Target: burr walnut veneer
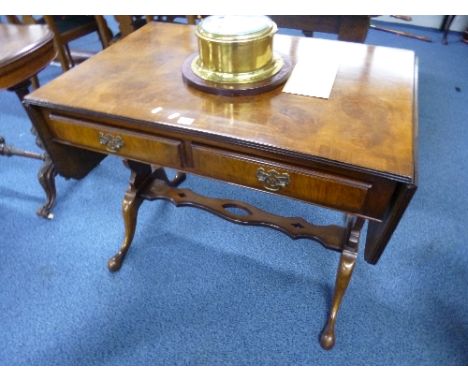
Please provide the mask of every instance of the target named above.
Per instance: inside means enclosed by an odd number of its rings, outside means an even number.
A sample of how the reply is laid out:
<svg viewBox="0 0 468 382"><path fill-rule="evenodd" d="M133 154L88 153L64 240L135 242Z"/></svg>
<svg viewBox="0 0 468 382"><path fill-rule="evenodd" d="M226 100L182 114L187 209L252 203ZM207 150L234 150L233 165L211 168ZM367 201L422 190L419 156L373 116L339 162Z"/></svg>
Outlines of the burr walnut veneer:
<svg viewBox="0 0 468 382"><path fill-rule="evenodd" d="M329 100L286 94L279 88L254 96L228 97L205 93L184 83L181 71L183 61L197 49L193 26L151 23L26 97L27 108L59 174L66 177L82 178L108 154L121 156L131 171L130 185L123 202L125 229L124 242L116 255L109 260L109 268L114 271L120 268L122 260L130 245L135 231L138 208L144 200L165 199L179 206L196 206L237 223L269 226L296 238L310 238L318 241L326 247L341 252L335 290L327 323L321 337L322 347L329 349L334 345L336 316L356 261L360 231L367 220L368 228L364 258L373 265L377 262L416 189L415 141L416 137L416 62L414 52L359 44L275 35L273 48L295 63L332 57L339 61L339 69ZM186 173L193 173L262 191L275 193L344 212L347 219L344 225L317 226L299 218L275 216L240 201L208 198L177 186L185 179ZM180 171L172 181L168 179L164 170L166 166Z"/></svg>

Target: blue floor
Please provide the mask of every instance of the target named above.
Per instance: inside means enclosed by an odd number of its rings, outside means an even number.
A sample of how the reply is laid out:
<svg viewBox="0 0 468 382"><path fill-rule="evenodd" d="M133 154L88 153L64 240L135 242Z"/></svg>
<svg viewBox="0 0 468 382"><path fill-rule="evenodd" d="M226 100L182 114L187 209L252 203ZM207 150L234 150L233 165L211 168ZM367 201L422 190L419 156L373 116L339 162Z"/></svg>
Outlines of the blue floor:
<svg viewBox="0 0 468 382"><path fill-rule="evenodd" d="M0 157L0 365L468 365L468 228L468 47L455 32L449 35L449 46L442 45L440 31L397 27L433 38L433 44L371 30L366 43L414 50L419 58L419 188L378 266L368 265L360 258L337 321L337 345L330 353L321 349L317 340L324 324L331 297L339 254L308 240L295 241L268 228L236 226L197 209L177 208L166 202L145 203L140 212L138 226L132 248L120 272L111 275L105 265L119 245L123 235L120 205L128 180L128 172L117 158L108 158L82 181L57 179L58 200L53 221L42 220L34 214L45 198L36 178L40 162L17 157ZM317 223L341 222L341 214L190 175L185 185L207 195L244 200L267 210L288 216L302 216ZM36 150L27 117L14 95L0 91L0 132L11 145ZM76 49L99 49L96 36L74 43ZM60 74L59 67L49 67L39 75L43 84Z"/></svg>

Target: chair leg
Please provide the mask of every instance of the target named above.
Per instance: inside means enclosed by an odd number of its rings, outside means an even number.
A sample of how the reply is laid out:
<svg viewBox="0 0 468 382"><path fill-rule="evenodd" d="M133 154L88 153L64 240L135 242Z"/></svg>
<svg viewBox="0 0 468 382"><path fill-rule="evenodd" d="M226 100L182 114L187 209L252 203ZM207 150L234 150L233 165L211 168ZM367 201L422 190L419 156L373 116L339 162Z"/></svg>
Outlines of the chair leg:
<svg viewBox="0 0 468 382"><path fill-rule="evenodd" d="M103 15L96 15L95 17L96 23L98 27L98 34L102 45L104 49L110 46L113 37L111 32Z"/></svg>
<svg viewBox="0 0 468 382"><path fill-rule="evenodd" d="M57 57L61 66L61 67L64 73L65 72L69 69L70 69L70 64L68 59L67 54L63 45L56 43L54 43L57 54Z"/></svg>
<svg viewBox="0 0 468 382"><path fill-rule="evenodd" d="M44 15L44 19L47 25L51 30L54 34L54 45L57 52L58 59L64 72L71 68L71 57L69 60L70 55L68 51L68 47L61 38L60 33L58 29L53 16L48 15Z"/></svg>
<svg viewBox="0 0 468 382"><path fill-rule="evenodd" d="M35 76L31 77L32 89L35 90L39 88L40 87L40 83L37 75L33 75Z"/></svg>
<svg viewBox="0 0 468 382"><path fill-rule="evenodd" d="M67 64L68 69L66 70L70 69L75 66L75 62L73 58L73 56L71 52L68 44L65 44L65 50L67 58L68 63Z"/></svg>

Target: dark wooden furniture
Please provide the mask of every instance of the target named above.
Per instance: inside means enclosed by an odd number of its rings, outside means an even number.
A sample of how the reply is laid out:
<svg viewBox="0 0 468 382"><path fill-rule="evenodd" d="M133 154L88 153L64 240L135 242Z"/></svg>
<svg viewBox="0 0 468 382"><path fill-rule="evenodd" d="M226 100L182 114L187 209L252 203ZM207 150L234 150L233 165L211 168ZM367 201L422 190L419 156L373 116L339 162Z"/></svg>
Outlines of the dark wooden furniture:
<svg viewBox="0 0 468 382"><path fill-rule="evenodd" d="M108 264L112 272L119 269L135 233L138 209L144 200L166 199L177 205L199 207L239 224L262 225L277 229L294 238L315 239L328 248L341 252L334 295L328 321L321 338L321 345L328 350L334 345L336 316L357 258L359 238L364 222L369 221L364 258L371 264L376 264L416 189L416 162L415 155L417 123L415 57L412 51L324 40L275 35L274 48L295 62L335 54L339 59L339 68L330 100L285 94L280 88L254 96L225 97L202 92L184 83L181 72L183 61L197 49L193 26L151 23L28 96L26 102L30 115L54 162L58 173L66 177L82 178L108 154L122 156L131 172L130 185L122 203L125 232L123 245ZM275 216L239 201L207 198L177 186L185 179L185 173L194 173L258 190L275 193L344 212L348 222L343 226L316 226L302 219ZM181 170L173 181L167 178L163 166Z"/></svg>
<svg viewBox="0 0 468 382"><path fill-rule="evenodd" d="M367 35L370 23L370 16L342 15L343 16L335 15L320 16L314 15L272 15L271 18L277 23L278 27L297 29L302 30L307 37L312 37L314 32L337 34L339 40L353 42L364 42Z"/></svg>
<svg viewBox="0 0 468 382"><path fill-rule="evenodd" d="M16 24L46 24L54 34L54 44L57 52L57 56L63 71L67 71L77 63L81 62L91 56L92 52L75 52L70 50L69 45L70 42L92 33L97 33L101 41L103 49L108 46L112 35L103 17L99 16L73 15L46 15L39 18L31 16L7 16L7 20L11 23Z"/></svg>
<svg viewBox="0 0 468 382"><path fill-rule="evenodd" d="M306 36L312 37L314 32L328 33L337 35L339 40L353 42L364 42L366 38L370 24L370 16L362 15L327 15L323 16L311 15L271 15L270 17L277 23L278 27L296 29L302 30ZM140 16L116 15L114 17L119 25L120 37L125 37L152 20L173 22L176 17L186 17L188 24L195 24L197 19L204 16L197 16L193 15L185 16Z"/></svg>
<svg viewBox="0 0 468 382"><path fill-rule="evenodd" d="M53 44L53 34L46 26L36 25L16 25L0 24L0 89L7 89L16 93L21 102L26 94L28 94L31 83L30 79L51 62L56 55ZM55 184L54 179L55 171L50 158L46 153L39 154L19 149L6 145L4 138L0 136L0 155L16 155L43 160L44 164L39 173L39 180L47 195L47 202L37 211L41 217L52 218L51 210L55 199ZM42 147L41 141L37 139L37 144Z"/></svg>
<svg viewBox="0 0 468 382"><path fill-rule="evenodd" d="M54 40L60 63L63 71L69 70L71 68L76 64L76 59L73 55L69 47L70 42L77 39L92 33L97 33L101 41L102 47L105 48L108 44L105 37L100 32L98 25L94 16L77 15L63 16L56 16L46 15L42 17L46 23L54 33ZM90 53L83 58L87 58L93 53Z"/></svg>
<svg viewBox="0 0 468 382"><path fill-rule="evenodd" d="M154 21L169 22L174 22L177 17L186 17L188 24L194 25L196 21L197 16L192 15L184 16L180 16L172 15L168 16L138 15L115 15L114 17L118 24L119 30L119 35L115 37L117 39L125 37L137 30L147 23Z"/></svg>
<svg viewBox="0 0 468 382"><path fill-rule="evenodd" d="M442 43L445 45L449 44L448 43L448 34L450 30L450 28L456 16L457 15L446 15L443 20L440 29L443 33L442 39Z"/></svg>

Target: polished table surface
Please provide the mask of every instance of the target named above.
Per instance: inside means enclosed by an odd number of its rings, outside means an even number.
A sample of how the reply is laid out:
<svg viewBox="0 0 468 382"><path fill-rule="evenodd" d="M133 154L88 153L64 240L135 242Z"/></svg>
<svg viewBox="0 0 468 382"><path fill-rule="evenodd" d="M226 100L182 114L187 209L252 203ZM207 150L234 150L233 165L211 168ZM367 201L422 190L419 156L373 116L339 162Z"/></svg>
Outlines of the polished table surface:
<svg viewBox="0 0 468 382"><path fill-rule="evenodd" d="M182 85L181 66L186 57L197 50L194 33L188 33L192 27L154 23L127 37L124 43L116 44L72 72L61 77L35 92L34 99L68 108L86 110L115 117L141 120L152 124L169 122L166 114L153 114L152 109L159 107L196 119L191 126L179 125L178 128L225 136L235 140L300 154L311 159L330 162L339 162L346 166L359 167L365 172L378 172L386 176L409 182L414 179L414 75L415 56L412 51L333 41L276 35L273 49L288 55L294 60L315 60L324 55L337 55L340 66L330 99L309 98L283 93L281 89L259 96L222 99L218 96L205 94Z"/></svg>
<svg viewBox="0 0 468 382"><path fill-rule="evenodd" d="M53 35L46 26L38 25L9 25L0 23L0 89L8 88L28 79L34 75L43 68L55 57L55 53L53 45Z"/></svg>
<svg viewBox="0 0 468 382"><path fill-rule="evenodd" d="M126 234L122 248L109 264L112 270L118 269L133 237L136 221L137 210L143 199L167 199L178 205L192 204L239 223L267 225L287 233L293 238L308 237L318 240L328 248L343 252L338 269L336 288L329 320L322 336L322 347L331 348L334 343L334 320L354 265L360 233L364 222L369 222L364 259L371 263L377 262L416 189L416 144L417 126L416 57L411 51L351 43L275 35L274 49L290 58L293 63L320 60L338 60L339 68L330 98L322 99L283 93L281 87L259 95L230 97L207 94L184 83L181 72L183 61L198 49L193 26L151 23L28 96L25 103L60 175L81 179L108 153L125 157L132 172L129 189L124 197L123 210ZM266 215L252 207L232 201L213 202L185 191L177 193L174 189L183 179L169 183L161 169L150 175L150 164L164 166L294 198L344 212L349 217L346 227L318 228L302 220L291 221ZM235 216L226 209L237 206L247 213L247 217Z"/></svg>

